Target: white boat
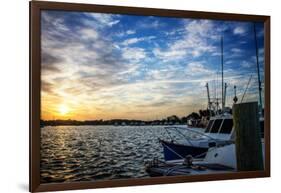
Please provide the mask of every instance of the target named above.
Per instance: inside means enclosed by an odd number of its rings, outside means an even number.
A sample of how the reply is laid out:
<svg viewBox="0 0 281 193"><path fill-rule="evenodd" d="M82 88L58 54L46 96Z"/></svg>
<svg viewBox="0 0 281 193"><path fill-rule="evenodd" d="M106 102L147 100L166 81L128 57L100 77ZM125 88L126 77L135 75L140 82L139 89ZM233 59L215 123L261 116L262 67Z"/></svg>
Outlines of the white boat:
<svg viewBox="0 0 281 193"><path fill-rule="evenodd" d="M209 148L207 152L205 157L200 159L200 158L195 159L191 156L188 156L183 159L171 160L162 162L156 159L146 165L146 171L152 176L168 176L185 175L208 174L236 172L237 170L237 163L235 145L236 144L232 143L227 145L223 145L219 147L215 147ZM262 143L263 161L264 159L264 143L262 139Z"/></svg>
<svg viewBox="0 0 281 193"><path fill-rule="evenodd" d="M235 140L235 129L233 126L233 122L232 115L227 113L212 117L211 118L204 132L200 132L193 129L178 127L167 127L167 129L173 129L178 132L182 135L184 135L180 130L188 130L190 132L195 132L198 136L195 138L184 137L184 140L176 141L172 139L170 141L161 139L159 140L163 147L164 157L165 161L181 159L185 158L188 154L196 158L204 158L209 148L215 147L231 143ZM264 125L264 119L260 117L260 122L261 136L263 139Z"/></svg>

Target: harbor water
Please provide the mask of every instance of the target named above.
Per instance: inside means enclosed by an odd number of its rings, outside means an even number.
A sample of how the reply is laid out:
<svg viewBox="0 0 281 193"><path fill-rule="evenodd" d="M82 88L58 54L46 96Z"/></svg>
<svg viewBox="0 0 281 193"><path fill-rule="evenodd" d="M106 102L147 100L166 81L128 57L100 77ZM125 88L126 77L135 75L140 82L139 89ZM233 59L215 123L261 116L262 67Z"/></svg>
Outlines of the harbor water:
<svg viewBox="0 0 281 193"><path fill-rule="evenodd" d="M155 157L163 160L163 150L158 140L159 138L163 139L167 139L171 137L179 137L176 133L171 132L168 134L163 126L112 126L48 126L41 128L41 183L84 181L109 180L114 179L142 178L149 177L145 170L145 162L151 160Z"/></svg>

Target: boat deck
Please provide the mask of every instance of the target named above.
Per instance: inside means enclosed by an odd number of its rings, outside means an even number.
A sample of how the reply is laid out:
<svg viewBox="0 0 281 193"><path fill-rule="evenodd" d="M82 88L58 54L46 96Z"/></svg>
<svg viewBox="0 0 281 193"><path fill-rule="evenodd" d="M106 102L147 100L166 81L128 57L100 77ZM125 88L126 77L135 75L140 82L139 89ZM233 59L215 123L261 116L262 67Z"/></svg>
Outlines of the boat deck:
<svg viewBox="0 0 281 193"><path fill-rule="evenodd" d="M195 164L191 166L180 164L176 161L170 162L169 163L165 162L159 163L152 165L147 166L146 169L150 176L167 176L188 175L196 175L209 174L224 173L235 172L235 170L234 169L223 165L217 164L204 163L200 162L200 164Z"/></svg>

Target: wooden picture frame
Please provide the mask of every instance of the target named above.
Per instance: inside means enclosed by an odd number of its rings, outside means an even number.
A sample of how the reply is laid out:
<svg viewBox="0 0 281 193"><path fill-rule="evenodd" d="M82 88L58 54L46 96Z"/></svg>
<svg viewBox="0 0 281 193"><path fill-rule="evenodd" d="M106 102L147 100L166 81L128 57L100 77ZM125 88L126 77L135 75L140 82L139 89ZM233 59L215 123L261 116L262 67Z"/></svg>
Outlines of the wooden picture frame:
<svg viewBox="0 0 281 193"><path fill-rule="evenodd" d="M194 11L172 10L165 9L143 8L99 5L67 3L32 1L30 3L30 92L30 96L29 100L30 106L30 165L29 164L30 172L29 178L30 184L30 192L69 190L96 188L115 187L143 185L177 183L203 181L223 180L249 178L270 177L270 16L251 15L223 13L203 12ZM73 11L80 12L90 12L150 16L181 18L236 21L260 22L264 23L264 111L264 123L265 129L264 134L265 148L264 171L243 171L232 173L210 174L183 176L159 177L132 179L122 179L95 181L68 182L64 183L40 183L40 133L40 127L41 111L40 107L41 97L40 90L41 92L41 10Z"/></svg>

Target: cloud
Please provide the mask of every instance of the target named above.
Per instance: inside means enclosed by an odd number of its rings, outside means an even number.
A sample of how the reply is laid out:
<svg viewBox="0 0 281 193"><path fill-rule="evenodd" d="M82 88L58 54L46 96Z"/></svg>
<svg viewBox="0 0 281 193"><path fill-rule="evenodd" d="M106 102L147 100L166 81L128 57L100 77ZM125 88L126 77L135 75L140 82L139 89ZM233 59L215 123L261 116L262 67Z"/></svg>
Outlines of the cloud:
<svg viewBox="0 0 281 193"><path fill-rule="evenodd" d="M254 63L252 62L246 61L242 61L241 66L241 67L245 68L249 68L254 66Z"/></svg>
<svg viewBox="0 0 281 193"><path fill-rule="evenodd" d="M43 52L41 56L41 61L42 65L53 65L53 64L61 62L62 60L59 56L55 56L47 52Z"/></svg>
<svg viewBox="0 0 281 193"><path fill-rule="evenodd" d="M210 38L214 39L217 38L216 31L214 31L214 26L212 21L206 20L195 20L189 21L189 20L185 22L184 32L180 39L170 43L168 49L154 48L153 52L157 58L158 57L165 61L177 59L181 59L187 57L195 57L193 58L199 57L206 53L211 53L216 51L216 47L212 45L210 41L207 40Z"/></svg>
<svg viewBox="0 0 281 193"><path fill-rule="evenodd" d="M131 36L135 34L136 34L136 30L129 29L129 30L116 32L115 31L115 35L118 37L122 37L121 38L125 36Z"/></svg>
<svg viewBox="0 0 281 193"><path fill-rule="evenodd" d="M99 38L98 32L96 30L89 28L84 29L80 30L81 37L85 39L88 39L95 40Z"/></svg>
<svg viewBox="0 0 281 193"><path fill-rule="evenodd" d="M147 80L152 81L159 81L168 82L172 82L178 79L179 78L179 73L180 69L174 68L176 67L169 65L171 66L166 66L165 68L161 69L157 69L151 70L147 73L148 75Z"/></svg>
<svg viewBox="0 0 281 193"><path fill-rule="evenodd" d="M197 62L192 62L188 64L187 67L186 71L189 75L194 76L199 75L203 76L202 75L208 76L206 75L213 75L214 73L215 72L211 70L206 68L206 65L201 64L203 63Z"/></svg>
<svg viewBox="0 0 281 193"><path fill-rule="evenodd" d="M146 41L146 42L151 40L157 37L153 36L147 36L149 37L134 38L130 38L125 40L120 44L126 46L137 43L142 41Z"/></svg>
<svg viewBox="0 0 281 193"><path fill-rule="evenodd" d="M65 32L64 28L54 26L51 19L43 20L42 39L42 71L44 75L42 78L49 82L55 82L60 91L59 95L69 95L76 93L77 88L82 88L83 92L93 94L93 92L109 85L122 84L123 82L117 75L122 72L128 70L126 61L124 60L131 57L128 55L135 55L137 59L141 57L141 50L137 50L136 55L133 50L127 50L126 57L122 58L122 53L118 53L118 49L116 49L108 38L101 35L103 29L100 25L98 29L83 26L84 24L83 20L79 23L70 27L67 23L68 17L57 17L60 21L61 25L65 25L65 28L75 28L75 32ZM64 34L64 39L59 38L56 34ZM54 17L53 14L49 13L48 18ZM70 87L64 88L64 85L71 85ZM105 23L103 27L108 27Z"/></svg>
<svg viewBox="0 0 281 193"><path fill-rule="evenodd" d="M164 32L166 36L167 36L182 35L185 31L185 29L175 29L170 31Z"/></svg>
<svg viewBox="0 0 281 193"><path fill-rule="evenodd" d="M233 34L237 35L241 35L245 34L246 30L244 27L240 26L236 27L235 27L233 31Z"/></svg>
<svg viewBox="0 0 281 193"><path fill-rule="evenodd" d="M42 17L43 22L54 29L57 29L52 32L54 32L58 31L65 32L69 31L69 29L65 24L64 26L64 22L63 18L57 17L56 16L56 12L52 12L55 14L49 14L49 12L47 11L42 11L41 17ZM54 34L55 36L55 33Z"/></svg>
<svg viewBox="0 0 281 193"><path fill-rule="evenodd" d="M143 48L131 47L126 47L128 48L124 48L123 51L122 55L124 59L131 60L137 62L141 61L140 60L145 58L146 56L145 50Z"/></svg>
<svg viewBox="0 0 281 193"><path fill-rule="evenodd" d="M117 16L111 14L107 14L93 13L86 13L85 15L89 16L91 18L95 19L97 21L101 24L105 26L113 27L112 26L117 24L121 21L119 20L114 18Z"/></svg>
<svg viewBox="0 0 281 193"><path fill-rule="evenodd" d="M237 48L232 48L231 51L235 53L241 53L243 51L241 49Z"/></svg>
<svg viewBox="0 0 281 193"><path fill-rule="evenodd" d="M202 20L196 21L198 20L192 20L191 22L187 22L187 26L186 24L185 28L189 35L190 34L202 37L204 37L209 34L212 29L213 31L213 23L209 20Z"/></svg>
<svg viewBox="0 0 281 193"><path fill-rule="evenodd" d="M136 25L140 28L146 28L155 29L159 29L161 27L165 26L165 24L160 22L161 21L159 21L154 17L153 16L148 19L144 21L146 22L140 22Z"/></svg>
<svg viewBox="0 0 281 193"><path fill-rule="evenodd" d="M164 51L159 48L155 48L154 50L153 48L153 54L157 57L163 60L164 61L175 60L183 58L187 53L185 50L176 50L172 49L167 51Z"/></svg>
<svg viewBox="0 0 281 193"><path fill-rule="evenodd" d="M41 56L41 60L42 70L44 72L49 72L47 73L54 72L52 73L57 72L61 72L61 71L58 66L58 64L63 60L60 57L49 54L51 53L46 52L42 52Z"/></svg>
<svg viewBox="0 0 281 193"><path fill-rule="evenodd" d="M41 80L41 88L43 92L52 93L53 91L53 89L54 85L48 82L43 80L42 82Z"/></svg>
<svg viewBox="0 0 281 193"><path fill-rule="evenodd" d="M127 30L126 33L127 35L131 35L136 33L136 31L134 30Z"/></svg>

